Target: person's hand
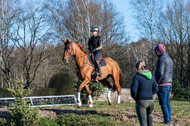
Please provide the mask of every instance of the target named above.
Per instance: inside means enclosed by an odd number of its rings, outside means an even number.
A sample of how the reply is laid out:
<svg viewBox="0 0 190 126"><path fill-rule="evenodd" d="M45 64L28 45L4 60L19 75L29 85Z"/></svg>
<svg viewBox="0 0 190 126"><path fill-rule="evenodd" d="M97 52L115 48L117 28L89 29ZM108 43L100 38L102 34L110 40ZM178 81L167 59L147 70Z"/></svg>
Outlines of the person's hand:
<svg viewBox="0 0 190 126"><path fill-rule="evenodd" d="M89 55L92 56L94 54L91 52L89 52Z"/></svg>
<svg viewBox="0 0 190 126"><path fill-rule="evenodd" d="M96 50L95 48L91 53L95 52Z"/></svg>

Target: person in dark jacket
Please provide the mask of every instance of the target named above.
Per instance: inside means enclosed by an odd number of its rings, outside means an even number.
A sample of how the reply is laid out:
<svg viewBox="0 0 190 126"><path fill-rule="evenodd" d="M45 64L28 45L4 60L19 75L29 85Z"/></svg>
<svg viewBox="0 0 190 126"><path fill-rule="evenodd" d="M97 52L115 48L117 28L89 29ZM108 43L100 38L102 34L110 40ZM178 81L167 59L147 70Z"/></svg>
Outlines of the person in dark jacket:
<svg viewBox="0 0 190 126"><path fill-rule="evenodd" d="M163 114L164 118L164 123L166 124L170 124L171 120L171 112L170 99L170 95L172 87L172 83L173 69L173 62L171 58L170 58L166 52L165 47L163 44L158 44L154 49L156 54L158 57L157 63L156 66L155 77L158 84L158 89L159 89L158 93L159 103L162 109Z"/></svg>
<svg viewBox="0 0 190 126"><path fill-rule="evenodd" d="M141 126L152 126L152 112L154 108L153 94L157 93L158 89L156 81L154 77L149 70L146 70L144 69L145 65L144 61L140 60L136 62L136 69L138 70L136 74L133 78L132 84L131 87L131 94L132 98L136 101L136 110L139 121Z"/></svg>
<svg viewBox="0 0 190 126"><path fill-rule="evenodd" d="M94 54L95 68L96 75L101 77L100 65L98 61L99 57L100 58L102 51L102 43L101 38L99 34L99 29L96 27L92 27L91 32L92 32L92 36L89 38L88 45L88 50L91 51L89 52Z"/></svg>

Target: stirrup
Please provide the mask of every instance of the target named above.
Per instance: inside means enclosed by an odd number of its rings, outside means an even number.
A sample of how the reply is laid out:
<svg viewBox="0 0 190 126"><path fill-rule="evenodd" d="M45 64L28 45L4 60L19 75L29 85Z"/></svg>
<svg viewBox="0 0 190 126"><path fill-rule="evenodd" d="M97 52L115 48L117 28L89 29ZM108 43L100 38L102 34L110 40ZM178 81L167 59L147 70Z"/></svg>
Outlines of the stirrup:
<svg viewBox="0 0 190 126"><path fill-rule="evenodd" d="M98 82L97 78L94 78L90 81L96 83Z"/></svg>
<svg viewBox="0 0 190 126"><path fill-rule="evenodd" d="M101 77L101 72L99 71L100 72L96 72L96 75L100 77Z"/></svg>
<svg viewBox="0 0 190 126"><path fill-rule="evenodd" d="M92 77L91 82L97 83L98 82L97 77L97 73L95 73Z"/></svg>

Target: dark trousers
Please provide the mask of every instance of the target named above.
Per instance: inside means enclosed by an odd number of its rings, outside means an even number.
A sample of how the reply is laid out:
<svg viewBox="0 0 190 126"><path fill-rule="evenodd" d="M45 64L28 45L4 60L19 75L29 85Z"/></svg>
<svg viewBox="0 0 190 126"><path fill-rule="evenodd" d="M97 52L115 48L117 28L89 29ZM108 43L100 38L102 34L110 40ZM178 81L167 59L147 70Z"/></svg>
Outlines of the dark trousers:
<svg viewBox="0 0 190 126"><path fill-rule="evenodd" d="M169 124L170 124L171 120L171 112L170 99L170 95L172 87L172 85L167 85L165 86L159 86L158 88L159 90L157 94L158 94L159 102L160 105L163 113L164 119L164 123Z"/></svg>
<svg viewBox="0 0 190 126"><path fill-rule="evenodd" d="M95 60L95 70L98 75L101 76L100 67L100 63L99 65L98 59L100 58L102 51L100 50L98 50L94 52L95 58L94 56Z"/></svg>
<svg viewBox="0 0 190 126"><path fill-rule="evenodd" d="M101 55L102 51L100 50L98 50L93 53L94 55L94 57L95 61L99 59Z"/></svg>
<svg viewBox="0 0 190 126"><path fill-rule="evenodd" d="M140 125L143 126L152 126L152 112L154 108L154 101L152 100L137 100L136 103L136 110Z"/></svg>

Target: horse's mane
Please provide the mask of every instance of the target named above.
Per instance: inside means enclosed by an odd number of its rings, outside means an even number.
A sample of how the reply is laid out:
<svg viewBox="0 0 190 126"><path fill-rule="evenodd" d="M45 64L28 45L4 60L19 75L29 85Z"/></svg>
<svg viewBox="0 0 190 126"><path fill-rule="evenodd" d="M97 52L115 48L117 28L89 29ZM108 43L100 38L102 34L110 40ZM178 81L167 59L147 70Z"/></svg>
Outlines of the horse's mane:
<svg viewBox="0 0 190 126"><path fill-rule="evenodd" d="M85 54L88 54L88 52L82 44L78 43L76 43Z"/></svg>

